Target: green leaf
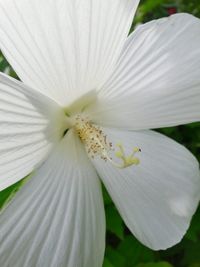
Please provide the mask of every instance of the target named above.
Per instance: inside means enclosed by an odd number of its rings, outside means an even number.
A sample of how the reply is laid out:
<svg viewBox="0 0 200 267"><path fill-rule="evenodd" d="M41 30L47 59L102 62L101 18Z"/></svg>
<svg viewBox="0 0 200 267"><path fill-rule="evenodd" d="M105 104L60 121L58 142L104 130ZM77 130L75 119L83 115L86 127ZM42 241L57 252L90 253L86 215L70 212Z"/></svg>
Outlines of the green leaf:
<svg viewBox="0 0 200 267"><path fill-rule="evenodd" d="M195 263L189 266L190 267L200 267L200 261L199 263Z"/></svg>
<svg viewBox="0 0 200 267"><path fill-rule="evenodd" d="M19 190L28 180L31 176L30 174L29 176L28 176L11 186L7 188L0 192L0 210L12 199Z"/></svg>
<svg viewBox="0 0 200 267"><path fill-rule="evenodd" d="M117 250L112 248L113 247L108 246L106 252L106 256L109 261L112 267L112 264L115 267L123 267L127 266L125 264L126 260Z"/></svg>
<svg viewBox="0 0 200 267"><path fill-rule="evenodd" d="M106 258L104 260L103 267L115 267L115 266L111 264L109 260Z"/></svg>
<svg viewBox="0 0 200 267"><path fill-rule="evenodd" d="M186 237L190 240L194 242L198 242L200 234L200 208L199 208L194 216L190 227L186 235Z"/></svg>
<svg viewBox="0 0 200 267"><path fill-rule="evenodd" d="M155 263L152 263L140 264L135 267L174 267L172 265L167 262L159 262Z"/></svg>
<svg viewBox="0 0 200 267"><path fill-rule="evenodd" d="M143 262L154 261L154 252L141 244L138 240L137 240L131 235L127 235L122 243L118 246L118 250L123 257L126 258L127 265L128 267L131 266L131 267L138 263Z"/></svg>
<svg viewBox="0 0 200 267"><path fill-rule="evenodd" d="M103 184L102 183L102 188L104 203L105 205L109 205L113 203L111 198Z"/></svg>
<svg viewBox="0 0 200 267"><path fill-rule="evenodd" d="M106 209L106 213L107 229L108 230L112 233L116 235L119 239L123 240L124 236L123 221L121 217L113 205L109 205Z"/></svg>
<svg viewBox="0 0 200 267"><path fill-rule="evenodd" d="M139 6L140 11L144 13L152 12L153 8L154 9L164 2L163 0L157 0L151 1L153 0L147 0L145 3L145 4Z"/></svg>

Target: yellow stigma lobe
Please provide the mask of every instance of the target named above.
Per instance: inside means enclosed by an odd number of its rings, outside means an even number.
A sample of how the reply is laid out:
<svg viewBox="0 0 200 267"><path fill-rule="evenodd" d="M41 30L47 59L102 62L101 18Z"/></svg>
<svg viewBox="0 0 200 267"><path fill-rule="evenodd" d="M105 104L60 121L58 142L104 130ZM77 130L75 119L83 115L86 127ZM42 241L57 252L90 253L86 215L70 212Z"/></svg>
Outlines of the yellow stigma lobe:
<svg viewBox="0 0 200 267"><path fill-rule="evenodd" d="M120 168L124 168L134 165L138 165L140 162L139 158L135 157L135 154L142 151L141 150L140 148L134 148L132 154L128 156L125 155L124 149L122 145L123 144L117 144L117 147L120 149L115 153L116 157L117 157L121 159L123 163L118 167Z"/></svg>
<svg viewBox="0 0 200 267"><path fill-rule="evenodd" d="M82 116L78 115L77 115L75 119L75 122L74 127L80 139L85 146L87 151L89 155L93 158L96 156L98 156L105 161L108 161L112 163L115 167L123 169L133 165L138 165L140 162L139 158L135 157L135 154L142 151L138 148L134 148L132 154L128 156L126 156L122 144L118 144L117 146L119 149L115 154L116 157L122 160L122 164L117 163L109 156L110 152L114 150L111 142L108 142L107 137L103 132L100 127L96 126L90 122L87 118L83 118Z"/></svg>

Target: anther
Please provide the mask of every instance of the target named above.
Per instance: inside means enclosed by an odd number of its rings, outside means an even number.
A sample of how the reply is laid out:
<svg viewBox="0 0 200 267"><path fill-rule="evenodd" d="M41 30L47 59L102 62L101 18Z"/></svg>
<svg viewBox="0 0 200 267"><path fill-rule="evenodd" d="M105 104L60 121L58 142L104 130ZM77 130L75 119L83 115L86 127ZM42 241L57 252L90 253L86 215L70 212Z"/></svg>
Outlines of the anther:
<svg viewBox="0 0 200 267"><path fill-rule="evenodd" d="M115 149L113 149L113 145L112 143L107 141L107 137L100 128L94 125L86 118L84 118L79 115L75 118L75 123L74 127L80 139L84 144L89 155L94 159L95 156L99 156L105 161L109 161L113 165L118 168L123 169L133 165L138 165L140 162L139 158L138 158L134 155L141 151L141 149L136 147L132 149L134 150L133 151L131 155L126 156L125 153L123 146L121 143L117 144L118 149L119 150L114 153L116 157L122 160L122 164L119 164L113 160L109 154Z"/></svg>

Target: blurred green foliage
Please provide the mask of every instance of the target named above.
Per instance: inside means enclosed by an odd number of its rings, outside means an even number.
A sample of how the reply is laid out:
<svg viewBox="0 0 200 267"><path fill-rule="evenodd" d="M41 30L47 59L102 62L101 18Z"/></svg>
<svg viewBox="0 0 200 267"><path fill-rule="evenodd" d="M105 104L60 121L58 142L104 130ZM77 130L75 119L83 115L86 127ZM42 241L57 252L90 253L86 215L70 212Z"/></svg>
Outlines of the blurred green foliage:
<svg viewBox="0 0 200 267"><path fill-rule="evenodd" d="M128 230L121 219L108 195L105 193L105 199L107 226L107 241L106 254L104 263L104 267L200 267L200 207L194 217L190 228L181 243L165 251L154 252L140 244L132 235ZM136 24L143 23L169 15L170 12L186 12L191 13L200 18L200 0L179 0L175 1L153 0L142 0L131 30L133 30ZM194 123L188 125L170 128L161 129L160 132L174 139L188 148L200 161L200 123Z"/></svg>
<svg viewBox="0 0 200 267"><path fill-rule="evenodd" d="M107 242L105 258L103 267L200 267L200 207L197 211L194 217L190 228L181 243L165 251L161 251L155 252L145 247L138 242L129 231L124 224L105 189L104 190L104 199L106 212L107 228ZM134 29L135 24L142 23L168 15L175 10L178 12L186 12L191 13L200 18L200 0L179 0L175 1L157 0L142 0L135 19L133 23L132 30ZM200 160L200 123L194 123L189 125L163 129L159 130L159 131L183 144ZM23 181L14 185L0 193L0 209L6 201L17 191L23 182ZM18 77L0 53L0 70L16 78Z"/></svg>

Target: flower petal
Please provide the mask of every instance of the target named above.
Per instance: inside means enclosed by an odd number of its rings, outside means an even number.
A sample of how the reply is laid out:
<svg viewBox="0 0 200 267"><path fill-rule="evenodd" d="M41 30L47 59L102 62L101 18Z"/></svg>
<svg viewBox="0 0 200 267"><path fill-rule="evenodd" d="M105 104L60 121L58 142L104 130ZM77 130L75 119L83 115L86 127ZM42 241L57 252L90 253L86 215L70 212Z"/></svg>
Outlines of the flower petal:
<svg viewBox="0 0 200 267"><path fill-rule="evenodd" d="M75 139L69 133L63 140L45 163L34 175L31 179L20 191L15 198L3 213L0 218L0 226L1 230L0 239L0 266L31 267L29 266L42 267L46 266L51 267L59 266L60 267L72 266L81 267L102 267L105 242L105 220L102 196L99 180L95 171L83 149L79 140Z"/></svg>
<svg viewBox="0 0 200 267"><path fill-rule="evenodd" d="M61 120L63 116L62 112L58 106L51 100L37 92L28 88L21 83L14 80L0 73L0 191L28 175L37 166L44 160L54 144L60 139L61 129Z"/></svg>
<svg viewBox="0 0 200 267"><path fill-rule="evenodd" d="M19 76L24 82L50 96L63 105L67 104L88 91L93 90L106 80L113 69L115 63L119 56L129 31L133 16L138 4L139 0L83 0L79 1L75 0L58 0L54 1L50 0L36 0L32 1L22 0L8 0L6 1L0 1L0 47L5 55L16 71Z"/></svg>
<svg viewBox="0 0 200 267"><path fill-rule="evenodd" d="M141 148L141 152L138 156L141 164L124 169L119 169L101 160L94 159L94 164L99 174L112 197L124 220L128 227L139 240L148 247L156 250L161 249L165 249L179 242L182 238L189 226L190 220L196 209L200 198L200 181L199 164L189 151L182 146L162 135L151 131L128 132L104 129L107 134L108 139L114 143L124 141L124 147L126 152L130 154L133 147L137 147Z"/></svg>
<svg viewBox="0 0 200 267"><path fill-rule="evenodd" d="M99 106L95 108L93 116L97 123L110 126L115 126L134 130L155 128L178 125L200 120L200 42L200 20L188 14L179 14L166 18L156 20L139 27L128 39L125 46L117 67L111 78L105 85L100 92L99 98L100 98Z"/></svg>

